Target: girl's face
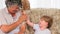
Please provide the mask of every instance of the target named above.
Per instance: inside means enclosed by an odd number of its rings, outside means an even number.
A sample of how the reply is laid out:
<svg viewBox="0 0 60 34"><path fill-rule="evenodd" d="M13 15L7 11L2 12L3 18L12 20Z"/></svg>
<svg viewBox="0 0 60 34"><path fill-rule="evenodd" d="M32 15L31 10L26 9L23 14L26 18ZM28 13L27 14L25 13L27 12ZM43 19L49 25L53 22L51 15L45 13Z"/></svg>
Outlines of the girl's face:
<svg viewBox="0 0 60 34"><path fill-rule="evenodd" d="M40 27L47 27L48 25L48 21L47 23L44 19L40 19L39 23Z"/></svg>

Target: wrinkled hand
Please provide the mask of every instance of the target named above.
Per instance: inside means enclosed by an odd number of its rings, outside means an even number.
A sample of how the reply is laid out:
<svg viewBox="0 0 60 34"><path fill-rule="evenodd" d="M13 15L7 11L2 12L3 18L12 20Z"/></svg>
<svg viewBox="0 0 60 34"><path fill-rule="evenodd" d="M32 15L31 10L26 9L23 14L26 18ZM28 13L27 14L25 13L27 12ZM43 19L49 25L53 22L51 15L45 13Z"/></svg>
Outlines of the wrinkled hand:
<svg viewBox="0 0 60 34"><path fill-rule="evenodd" d="M24 21L27 20L27 16L25 12L22 12L22 14L19 18L19 20L20 20Z"/></svg>
<svg viewBox="0 0 60 34"><path fill-rule="evenodd" d="M27 19L27 15L25 14L24 14L19 17L19 21L25 21Z"/></svg>

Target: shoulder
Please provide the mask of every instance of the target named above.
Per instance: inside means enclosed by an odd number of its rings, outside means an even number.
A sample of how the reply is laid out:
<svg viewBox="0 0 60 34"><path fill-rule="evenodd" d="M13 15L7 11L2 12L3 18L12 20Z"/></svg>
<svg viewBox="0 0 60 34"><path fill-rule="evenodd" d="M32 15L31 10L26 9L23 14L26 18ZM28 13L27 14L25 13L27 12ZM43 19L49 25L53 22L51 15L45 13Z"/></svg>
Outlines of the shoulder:
<svg viewBox="0 0 60 34"><path fill-rule="evenodd" d="M48 28L46 31L47 34L51 34L51 32Z"/></svg>
<svg viewBox="0 0 60 34"><path fill-rule="evenodd" d="M4 12L7 11L7 8L2 8L4 9L0 9L0 14L6 13Z"/></svg>
<svg viewBox="0 0 60 34"><path fill-rule="evenodd" d="M6 13L2 10L4 9L0 9L0 18L3 18L3 14Z"/></svg>
<svg viewBox="0 0 60 34"><path fill-rule="evenodd" d="M5 12L2 8L0 11L0 23L1 21L4 22L5 20L5 16L4 18Z"/></svg>
<svg viewBox="0 0 60 34"><path fill-rule="evenodd" d="M0 9L0 15L2 13L2 9Z"/></svg>
<svg viewBox="0 0 60 34"><path fill-rule="evenodd" d="M38 24L34 24L33 29L35 29L35 30L39 28L39 25Z"/></svg>

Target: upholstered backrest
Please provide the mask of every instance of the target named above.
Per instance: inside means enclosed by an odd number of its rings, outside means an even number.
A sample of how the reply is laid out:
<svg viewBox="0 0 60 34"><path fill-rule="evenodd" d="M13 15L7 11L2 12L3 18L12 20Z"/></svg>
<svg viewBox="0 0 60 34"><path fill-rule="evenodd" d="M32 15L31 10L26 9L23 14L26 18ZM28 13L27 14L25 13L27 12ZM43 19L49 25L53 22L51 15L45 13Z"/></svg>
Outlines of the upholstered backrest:
<svg viewBox="0 0 60 34"><path fill-rule="evenodd" d="M53 24L51 28L50 29L52 33L53 34L60 34L60 9L47 9L39 8L41 9L37 8L39 9L31 9L29 13L28 12L27 10L28 15L30 18L32 22L37 23L39 22L39 18L44 15L47 15L53 17ZM30 29L30 34L33 33L32 29Z"/></svg>

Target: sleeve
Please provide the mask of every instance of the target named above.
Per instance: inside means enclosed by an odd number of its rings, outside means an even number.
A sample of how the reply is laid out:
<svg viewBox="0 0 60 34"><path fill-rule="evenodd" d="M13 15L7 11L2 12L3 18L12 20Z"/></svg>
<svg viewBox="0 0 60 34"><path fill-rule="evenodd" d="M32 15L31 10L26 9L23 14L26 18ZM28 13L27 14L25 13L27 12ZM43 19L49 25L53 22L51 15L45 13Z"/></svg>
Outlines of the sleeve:
<svg viewBox="0 0 60 34"><path fill-rule="evenodd" d="M34 24L33 29L36 30L40 27L39 26L38 24Z"/></svg>
<svg viewBox="0 0 60 34"><path fill-rule="evenodd" d="M3 25L7 25L6 21L3 15L3 14L0 13L0 26Z"/></svg>

